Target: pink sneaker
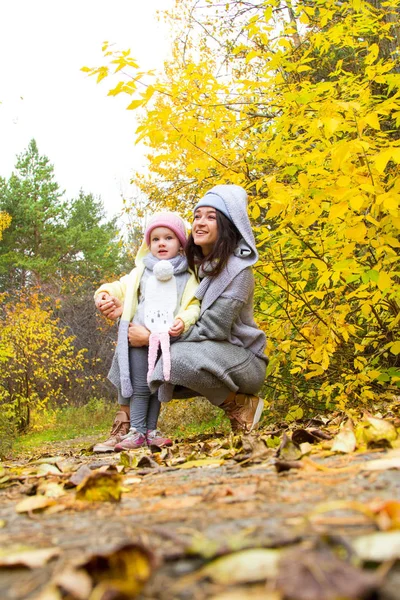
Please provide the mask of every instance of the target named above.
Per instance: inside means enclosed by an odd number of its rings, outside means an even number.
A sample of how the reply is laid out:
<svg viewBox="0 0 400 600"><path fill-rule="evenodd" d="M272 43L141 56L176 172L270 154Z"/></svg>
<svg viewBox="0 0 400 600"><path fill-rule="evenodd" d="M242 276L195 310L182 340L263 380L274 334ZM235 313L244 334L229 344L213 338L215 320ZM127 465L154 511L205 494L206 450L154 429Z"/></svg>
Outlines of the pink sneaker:
<svg viewBox="0 0 400 600"><path fill-rule="evenodd" d="M131 428L127 435L123 436L122 441L115 445L114 450L117 451L136 449L146 444L146 436L134 428Z"/></svg>
<svg viewBox="0 0 400 600"><path fill-rule="evenodd" d="M152 445L160 447L167 446L171 446L173 443L171 439L162 436L161 432L159 430L155 429L156 430L148 430L146 434L146 438L147 444L148 446L152 446Z"/></svg>

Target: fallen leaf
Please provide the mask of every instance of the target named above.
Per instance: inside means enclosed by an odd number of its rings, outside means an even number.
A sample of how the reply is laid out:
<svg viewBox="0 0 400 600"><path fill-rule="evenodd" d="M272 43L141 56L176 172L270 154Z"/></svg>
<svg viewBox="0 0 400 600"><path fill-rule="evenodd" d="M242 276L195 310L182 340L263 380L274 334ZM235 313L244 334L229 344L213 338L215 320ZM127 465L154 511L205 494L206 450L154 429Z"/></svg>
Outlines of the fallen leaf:
<svg viewBox="0 0 400 600"><path fill-rule="evenodd" d="M397 439L397 433L396 429L392 423L386 420L374 417L366 413L365 413L362 421L356 426L356 437L358 442L369 444L372 442L376 443L385 440L389 442Z"/></svg>
<svg viewBox="0 0 400 600"><path fill-rule="evenodd" d="M391 500L387 501L382 501L370 503L369 507L376 515L376 520L380 530L400 529L400 502L395 500Z"/></svg>
<svg viewBox="0 0 400 600"><path fill-rule="evenodd" d="M290 470L291 469L299 469L303 468L303 464L299 461L293 461L275 460L274 465L278 473Z"/></svg>
<svg viewBox="0 0 400 600"><path fill-rule="evenodd" d="M229 590L229 591L221 593L211 597L210 600L282 600L281 594L277 591L271 591L266 589L265 586L249 587L247 586Z"/></svg>
<svg viewBox="0 0 400 600"><path fill-rule="evenodd" d="M1 519L0 520L0 529L5 527L6 525L6 521Z"/></svg>
<svg viewBox="0 0 400 600"><path fill-rule="evenodd" d="M392 469L400 469L400 449L388 451L385 458L368 461L362 464L361 467L362 470L372 471L376 471Z"/></svg>
<svg viewBox="0 0 400 600"><path fill-rule="evenodd" d="M277 578L277 588L282 592L284 597L293 600L338 600L342 598L348 600L358 600L368 595L368 598L378 587L381 581L374 574L363 571L338 558L328 546L316 549L310 549L299 547L285 553L279 563L279 572Z"/></svg>
<svg viewBox="0 0 400 600"><path fill-rule="evenodd" d="M301 450L298 445L288 438L285 432L282 437L282 441L280 446L279 446L277 454L281 460L286 461L295 461L300 459L302 455Z"/></svg>
<svg viewBox="0 0 400 600"><path fill-rule="evenodd" d="M69 484L73 486L77 486L84 481L87 477L91 475L93 471L86 465L82 465L70 478L68 482Z"/></svg>
<svg viewBox="0 0 400 600"><path fill-rule="evenodd" d="M50 464L54 465L60 462L61 461L65 460L65 458L66 457L58 455L60 456L48 457L43 457L39 459L33 461L32 460L33 464Z"/></svg>
<svg viewBox="0 0 400 600"><path fill-rule="evenodd" d="M87 572L83 569L68 569L55 577L54 584L63 591L63 598L67 593L75 600L86 600L89 596L93 586L91 578Z"/></svg>
<svg viewBox="0 0 400 600"><path fill-rule="evenodd" d="M41 477L52 474L55 475L59 475L62 473L61 472L58 468L58 467L52 464L40 464L36 471L35 471L37 476L41 476Z"/></svg>
<svg viewBox="0 0 400 600"><path fill-rule="evenodd" d="M0 567L15 567L24 566L32 569L42 567L50 560L60 554L60 549L55 547L51 548L41 548L41 549L30 547L22 547L18 548L0 548Z"/></svg>
<svg viewBox="0 0 400 600"><path fill-rule="evenodd" d="M231 584L255 582L275 578L278 572L278 563L282 554L282 550L276 549L262 549L250 549L237 552L218 558L204 567L201 571L202 575L208 577L217 583L226 585Z"/></svg>
<svg viewBox="0 0 400 600"><path fill-rule="evenodd" d="M335 437L330 451L334 452L349 453L354 452L357 443L353 425L352 421L348 420L341 428L339 432Z"/></svg>
<svg viewBox="0 0 400 600"><path fill-rule="evenodd" d="M103 473L94 471L79 484L76 490L76 496L77 500L82 500L92 502L116 502L120 500L121 496L121 475L116 472L105 472Z"/></svg>
<svg viewBox="0 0 400 600"><path fill-rule="evenodd" d="M142 456L139 461L138 459L137 466L139 468L159 468L159 464L152 458L149 456Z"/></svg>
<svg viewBox="0 0 400 600"><path fill-rule="evenodd" d="M53 481L48 482L44 481L39 484L37 488L38 493L50 498L57 498L63 496L67 494L67 492L62 484L57 483Z"/></svg>
<svg viewBox="0 0 400 600"><path fill-rule="evenodd" d="M220 466L225 462L224 459L210 458L205 458L207 459L192 460L176 466L176 468L181 469L189 469L197 467L216 467Z"/></svg>
<svg viewBox="0 0 400 600"><path fill-rule="evenodd" d="M358 556L364 561L382 562L391 560L400 559L400 531L390 531L386 532L378 532L362 536L359 537L350 541L351 545Z"/></svg>
<svg viewBox="0 0 400 600"><path fill-rule="evenodd" d="M124 485L128 485L139 484L142 482L142 478L141 477L127 476L129 477L125 477L123 481Z"/></svg>
<svg viewBox="0 0 400 600"><path fill-rule="evenodd" d="M138 544L126 544L106 553L93 555L86 561L78 566L79 570L83 569L90 577L94 588L90 596L90 600L123 599L135 598L149 579L155 562L154 555L146 548Z"/></svg>
<svg viewBox="0 0 400 600"><path fill-rule="evenodd" d="M314 433L309 430L305 429L296 429L292 434L292 441L299 446L304 443L308 443L312 444L320 441L320 438L315 435Z"/></svg>
<svg viewBox="0 0 400 600"><path fill-rule="evenodd" d="M25 498L16 505L15 509L17 513L32 512L39 511L56 504L55 500L42 495L36 495Z"/></svg>

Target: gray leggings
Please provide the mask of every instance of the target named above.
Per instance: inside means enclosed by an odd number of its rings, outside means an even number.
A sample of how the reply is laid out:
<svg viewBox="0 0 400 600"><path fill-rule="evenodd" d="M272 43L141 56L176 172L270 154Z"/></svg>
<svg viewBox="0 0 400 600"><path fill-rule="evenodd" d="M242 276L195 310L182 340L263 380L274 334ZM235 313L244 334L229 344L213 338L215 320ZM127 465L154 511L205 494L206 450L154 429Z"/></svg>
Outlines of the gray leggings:
<svg viewBox="0 0 400 600"><path fill-rule="evenodd" d="M159 401L157 392L151 393L147 383L148 359L148 347L129 347L129 354L130 369L132 381L133 393L131 398L125 398L118 394L118 403L124 405L130 404L130 426L135 428L140 432L145 434L147 430L152 430L156 429L161 406Z"/></svg>

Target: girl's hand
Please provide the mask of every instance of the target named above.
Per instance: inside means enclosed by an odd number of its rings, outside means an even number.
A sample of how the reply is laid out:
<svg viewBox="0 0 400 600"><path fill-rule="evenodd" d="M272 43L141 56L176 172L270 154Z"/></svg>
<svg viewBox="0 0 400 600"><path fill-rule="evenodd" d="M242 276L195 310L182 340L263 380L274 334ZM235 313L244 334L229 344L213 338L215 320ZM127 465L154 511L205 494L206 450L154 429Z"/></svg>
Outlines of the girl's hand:
<svg viewBox="0 0 400 600"><path fill-rule="evenodd" d="M117 298L112 296L106 292L102 292L97 296L95 300L95 304L98 309L105 317L115 320L121 316L123 311L123 305L121 301Z"/></svg>
<svg viewBox="0 0 400 600"><path fill-rule="evenodd" d="M149 341L150 333L145 326L129 323L128 336L129 345L135 347L149 346Z"/></svg>
<svg viewBox="0 0 400 600"><path fill-rule="evenodd" d="M183 333L185 325L181 318L176 318L168 333L172 337L177 337Z"/></svg>

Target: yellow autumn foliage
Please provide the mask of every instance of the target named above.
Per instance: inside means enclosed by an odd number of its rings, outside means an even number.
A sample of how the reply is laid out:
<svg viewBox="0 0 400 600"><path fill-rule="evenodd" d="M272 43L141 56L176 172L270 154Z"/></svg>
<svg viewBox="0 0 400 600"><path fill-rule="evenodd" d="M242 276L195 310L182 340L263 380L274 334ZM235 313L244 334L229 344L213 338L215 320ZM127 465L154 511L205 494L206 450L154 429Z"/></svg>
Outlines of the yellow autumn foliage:
<svg viewBox="0 0 400 600"><path fill-rule="evenodd" d="M75 350L73 337L66 332L52 312L53 299L43 298L34 293L13 302L1 294L2 308L0 315L0 402L2 413L18 425L19 430L24 430L29 424L32 411L41 411L50 403L66 401L71 383L84 382L89 376L85 374L86 361L84 350Z"/></svg>
<svg viewBox="0 0 400 600"><path fill-rule="evenodd" d="M131 109L139 109L140 120L136 141L142 140L148 147L149 175L137 174L134 181L147 194L153 206L165 206L189 213L195 199L216 183L236 183L247 188L250 212L261 257L256 269L256 318L269 337L268 395L278 403L321 408L369 402L396 392L400 381L399 311L400 149L400 67L397 47L400 0L377 3L356 0L340 3L330 0L294 4L271 0L255 4L236 1L219 5L181 0L171 18L177 33L172 56L160 77L142 74L128 53L105 51L111 64L117 64L118 78L130 68L134 70L129 80L124 75L110 93L129 93ZM105 74L105 67L85 70L98 77Z"/></svg>

